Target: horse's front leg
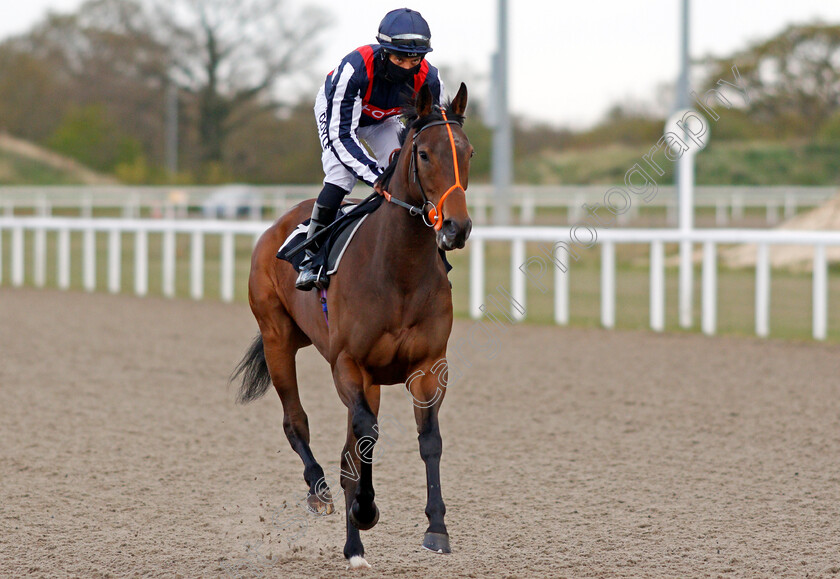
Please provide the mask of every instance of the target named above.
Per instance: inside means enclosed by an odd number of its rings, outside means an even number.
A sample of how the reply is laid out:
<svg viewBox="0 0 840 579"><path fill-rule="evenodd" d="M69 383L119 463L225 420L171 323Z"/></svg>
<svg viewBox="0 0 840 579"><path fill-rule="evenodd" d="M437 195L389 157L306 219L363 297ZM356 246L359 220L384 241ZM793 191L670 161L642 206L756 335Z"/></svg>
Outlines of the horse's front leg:
<svg viewBox="0 0 840 579"><path fill-rule="evenodd" d="M347 533L344 554L353 568L369 566L364 558L364 550L359 531L371 529L379 521L379 511L374 501L375 494L372 481L373 449L378 436L376 417L379 409L380 386L371 384L369 379L354 361L340 356L333 369L334 379L341 399L348 407L348 427L346 443L341 458L341 485L345 493Z"/></svg>
<svg viewBox="0 0 840 579"><path fill-rule="evenodd" d="M449 537L444 521L446 509L442 496L440 478L440 461L442 450L442 440L439 428L438 414L444 396L446 383L433 373L428 372L410 381L406 385L413 400L415 417L417 426L420 455L426 466L427 484L427 503L425 511L429 521L429 526L425 534L422 546L431 551L439 553L450 553Z"/></svg>

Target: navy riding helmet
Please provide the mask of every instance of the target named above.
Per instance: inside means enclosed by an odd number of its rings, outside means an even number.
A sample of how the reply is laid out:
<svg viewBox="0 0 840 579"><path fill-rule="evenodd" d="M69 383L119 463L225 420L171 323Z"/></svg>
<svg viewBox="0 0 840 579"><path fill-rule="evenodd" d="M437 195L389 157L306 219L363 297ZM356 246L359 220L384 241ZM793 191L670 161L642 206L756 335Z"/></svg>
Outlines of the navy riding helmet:
<svg viewBox="0 0 840 579"><path fill-rule="evenodd" d="M430 40L431 35L429 25L419 12L406 8L401 8L388 12L381 22L376 39L386 51L401 53L411 57L425 54L432 51Z"/></svg>

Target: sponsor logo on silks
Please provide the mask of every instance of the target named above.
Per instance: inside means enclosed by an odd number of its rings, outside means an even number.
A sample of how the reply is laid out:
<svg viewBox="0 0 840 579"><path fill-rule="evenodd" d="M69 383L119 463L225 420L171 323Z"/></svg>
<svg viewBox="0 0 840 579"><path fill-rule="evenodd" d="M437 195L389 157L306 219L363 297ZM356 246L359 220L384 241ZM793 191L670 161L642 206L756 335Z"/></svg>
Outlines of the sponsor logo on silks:
<svg viewBox="0 0 840 579"><path fill-rule="evenodd" d="M401 107L395 107L387 110L383 110L368 103L363 105L362 109L362 113L374 119L378 120L397 115L401 113Z"/></svg>
<svg viewBox="0 0 840 579"><path fill-rule="evenodd" d="M322 148L325 149L328 147L329 143L328 125L326 112L323 112L318 118L319 133L320 135Z"/></svg>

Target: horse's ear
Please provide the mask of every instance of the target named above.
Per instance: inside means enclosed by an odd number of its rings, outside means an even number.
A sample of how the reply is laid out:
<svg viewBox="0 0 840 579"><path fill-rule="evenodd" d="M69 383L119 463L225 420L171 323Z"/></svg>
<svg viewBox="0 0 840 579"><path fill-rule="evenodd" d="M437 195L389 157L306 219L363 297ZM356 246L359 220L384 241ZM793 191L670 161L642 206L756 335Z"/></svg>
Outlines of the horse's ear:
<svg viewBox="0 0 840 579"><path fill-rule="evenodd" d="M451 108L454 113L459 116L463 116L467 106L468 94L466 85L462 82L457 94L451 103Z"/></svg>
<svg viewBox="0 0 840 579"><path fill-rule="evenodd" d="M420 117L424 117L432 113L433 101L431 91L428 85L424 84L421 88L416 98L415 107L419 118Z"/></svg>

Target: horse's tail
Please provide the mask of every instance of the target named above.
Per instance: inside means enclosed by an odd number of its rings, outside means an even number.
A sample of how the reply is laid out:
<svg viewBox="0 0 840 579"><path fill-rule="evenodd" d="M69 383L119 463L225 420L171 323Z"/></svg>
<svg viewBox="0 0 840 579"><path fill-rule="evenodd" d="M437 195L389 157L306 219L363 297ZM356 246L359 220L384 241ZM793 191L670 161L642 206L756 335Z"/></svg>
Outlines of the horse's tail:
<svg viewBox="0 0 840 579"><path fill-rule="evenodd" d="M264 395L270 386L271 382L264 351L262 335L258 333L246 353L231 375L230 382L235 382L241 375L242 383L237 398L237 402L243 404L257 399Z"/></svg>

